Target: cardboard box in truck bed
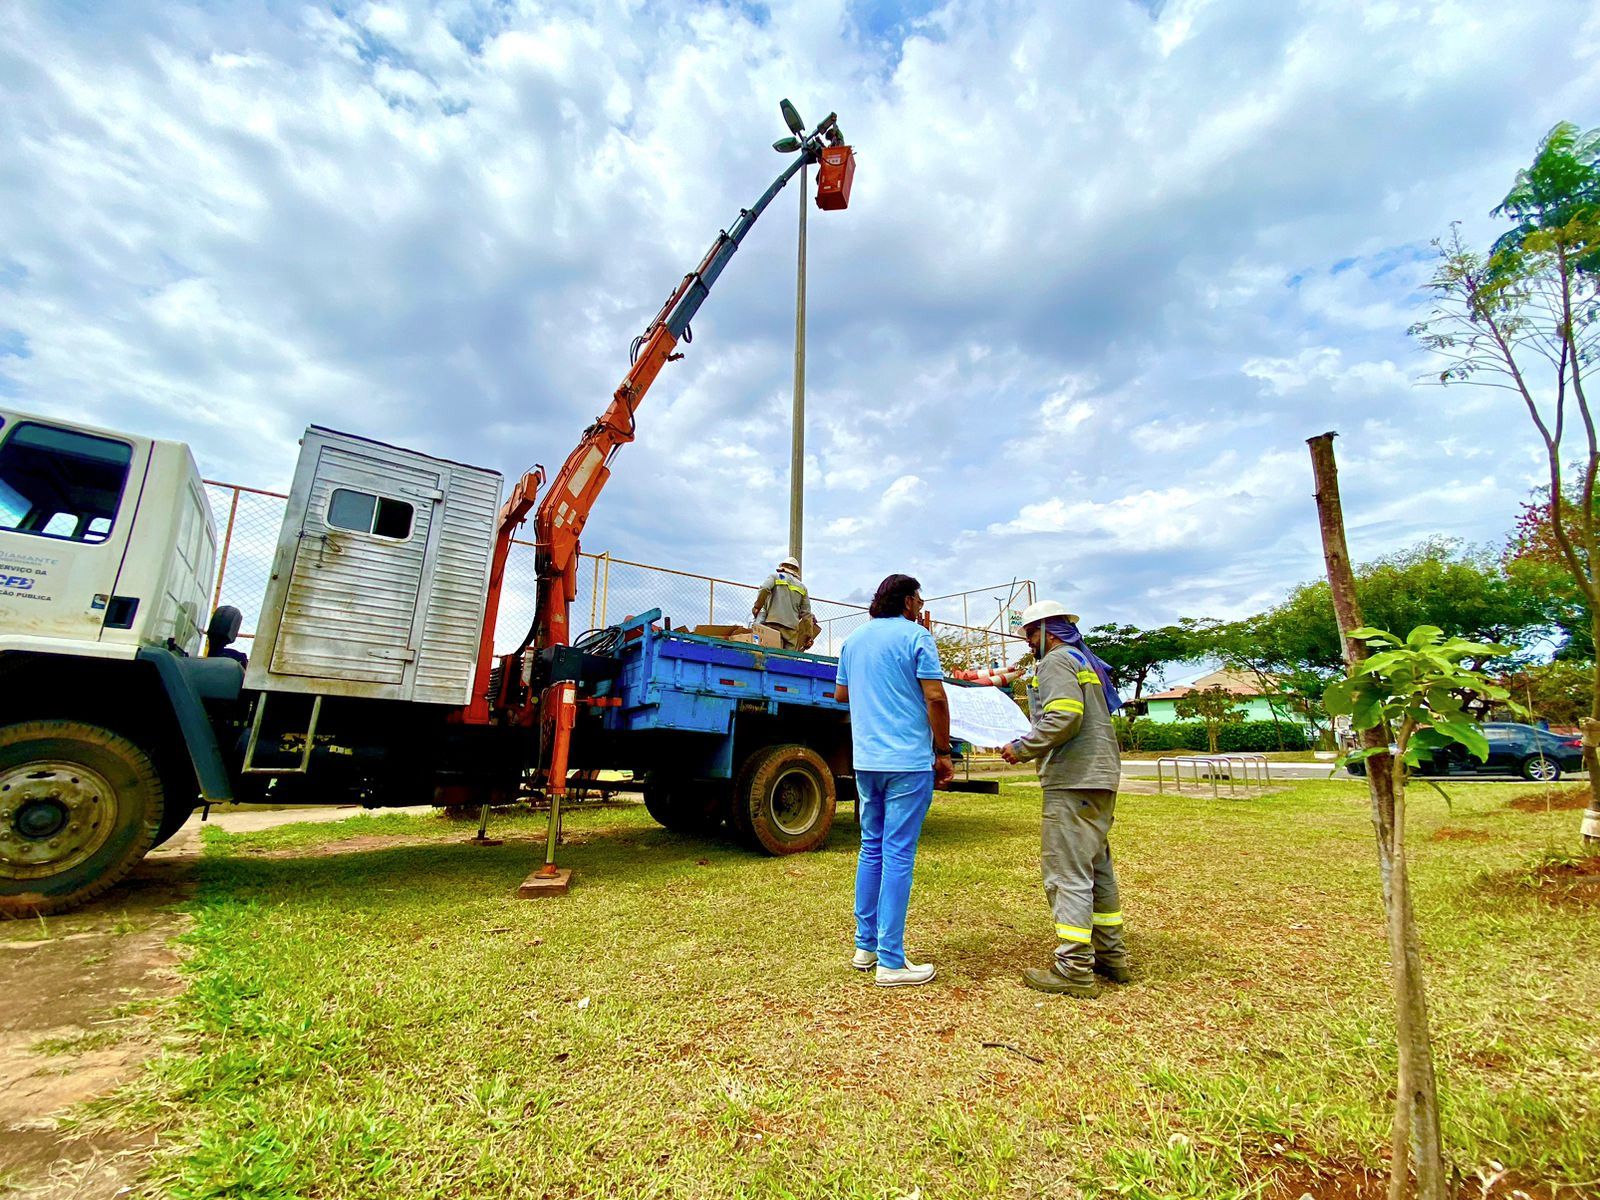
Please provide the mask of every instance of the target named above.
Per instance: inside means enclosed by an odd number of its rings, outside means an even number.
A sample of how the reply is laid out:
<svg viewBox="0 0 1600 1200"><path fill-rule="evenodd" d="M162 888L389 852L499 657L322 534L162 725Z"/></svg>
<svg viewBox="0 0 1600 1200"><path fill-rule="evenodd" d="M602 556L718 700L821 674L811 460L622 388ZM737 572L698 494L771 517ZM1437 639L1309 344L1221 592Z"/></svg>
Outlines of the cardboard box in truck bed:
<svg viewBox="0 0 1600 1200"><path fill-rule="evenodd" d="M782 648L781 636L772 628L759 625L753 629L742 625L727 625L706 624L694 626L690 632L696 635L712 637L732 642L758 645L769 648Z"/></svg>

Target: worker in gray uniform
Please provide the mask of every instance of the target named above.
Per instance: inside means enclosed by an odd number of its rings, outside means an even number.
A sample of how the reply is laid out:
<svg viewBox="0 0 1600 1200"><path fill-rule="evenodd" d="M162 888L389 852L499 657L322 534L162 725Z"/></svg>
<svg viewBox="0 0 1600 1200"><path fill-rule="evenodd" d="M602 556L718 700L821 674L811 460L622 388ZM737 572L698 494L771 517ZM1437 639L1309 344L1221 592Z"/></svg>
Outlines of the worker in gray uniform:
<svg viewBox="0 0 1600 1200"><path fill-rule="evenodd" d="M800 577L800 565L793 556L783 559L758 590L752 612L752 619L778 631L785 649L804 650L802 627L813 623L812 612L807 591Z"/></svg>
<svg viewBox="0 0 1600 1200"><path fill-rule="evenodd" d="M1027 683L1031 731L1000 750L1007 762L1035 761L1043 792L1042 863L1044 890L1054 916L1058 945L1049 967L1024 970L1026 985L1043 992L1088 997L1097 994L1096 972L1115 983L1127 982L1129 974L1118 888L1108 843L1120 778L1120 752L1109 714L1120 705L1103 664L1084 646L1073 615L1057 602L1041 601L1022 613L1023 630L1039 662Z"/></svg>

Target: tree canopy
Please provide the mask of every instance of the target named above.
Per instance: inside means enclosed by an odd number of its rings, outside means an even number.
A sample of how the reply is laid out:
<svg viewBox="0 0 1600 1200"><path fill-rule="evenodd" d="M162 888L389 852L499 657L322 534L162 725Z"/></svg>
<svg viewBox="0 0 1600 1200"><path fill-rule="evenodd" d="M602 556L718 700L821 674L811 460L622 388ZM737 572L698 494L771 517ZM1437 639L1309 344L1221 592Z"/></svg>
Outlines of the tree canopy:
<svg viewBox="0 0 1600 1200"><path fill-rule="evenodd" d="M1113 683L1129 702L1139 700L1152 677L1159 677L1162 666L1205 656L1211 652L1217 622L1184 618L1176 623L1146 630L1130 625L1103 624L1090 630L1086 636L1087 643L1108 666Z"/></svg>

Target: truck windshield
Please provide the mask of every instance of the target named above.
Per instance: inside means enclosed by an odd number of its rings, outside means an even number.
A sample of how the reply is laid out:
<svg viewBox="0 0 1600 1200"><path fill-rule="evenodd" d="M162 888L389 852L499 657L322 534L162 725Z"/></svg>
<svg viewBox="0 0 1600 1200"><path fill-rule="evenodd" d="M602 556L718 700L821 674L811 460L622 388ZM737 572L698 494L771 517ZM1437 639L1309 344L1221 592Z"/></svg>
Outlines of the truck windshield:
<svg viewBox="0 0 1600 1200"><path fill-rule="evenodd" d="M0 529L87 543L103 542L109 536L131 464L132 448L128 444L67 429L32 423L18 424L0 449Z"/></svg>

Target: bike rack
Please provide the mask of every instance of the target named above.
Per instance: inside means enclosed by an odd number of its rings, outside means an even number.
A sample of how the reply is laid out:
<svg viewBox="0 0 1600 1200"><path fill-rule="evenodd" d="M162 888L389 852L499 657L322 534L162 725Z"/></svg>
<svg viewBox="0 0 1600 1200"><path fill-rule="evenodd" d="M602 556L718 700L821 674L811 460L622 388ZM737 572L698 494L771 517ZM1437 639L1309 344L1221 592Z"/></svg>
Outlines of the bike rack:
<svg viewBox="0 0 1600 1200"><path fill-rule="evenodd" d="M1221 784L1225 782L1229 796L1248 795L1252 787L1264 790L1271 785L1270 762L1263 753L1230 753L1164 756L1157 759L1157 776L1158 792L1165 793L1167 767L1171 768L1173 789L1180 794L1184 789L1184 768L1189 768L1192 782L1197 790L1208 780L1214 797L1221 797Z"/></svg>

